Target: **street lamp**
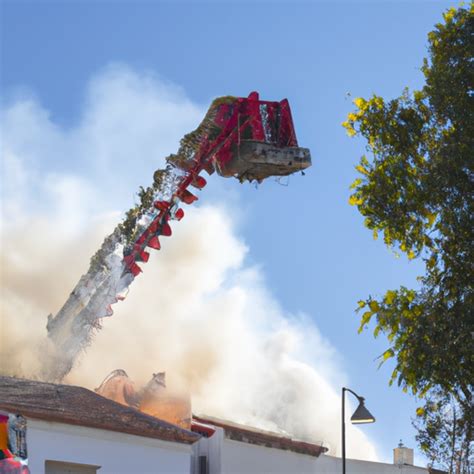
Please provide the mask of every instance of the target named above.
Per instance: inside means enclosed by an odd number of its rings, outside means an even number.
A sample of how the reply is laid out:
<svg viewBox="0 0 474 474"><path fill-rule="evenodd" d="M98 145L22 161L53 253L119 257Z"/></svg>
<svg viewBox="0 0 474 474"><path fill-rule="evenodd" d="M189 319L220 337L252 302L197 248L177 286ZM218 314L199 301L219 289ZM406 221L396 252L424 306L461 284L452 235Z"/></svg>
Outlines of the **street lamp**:
<svg viewBox="0 0 474 474"><path fill-rule="evenodd" d="M346 463L345 440L345 392L347 391L353 394L359 401L359 405L352 416L350 421L354 424L372 423L376 421L375 419L367 409L364 404L365 400L364 398L356 394L355 392L348 388L343 387L342 390L342 473L346 474Z"/></svg>

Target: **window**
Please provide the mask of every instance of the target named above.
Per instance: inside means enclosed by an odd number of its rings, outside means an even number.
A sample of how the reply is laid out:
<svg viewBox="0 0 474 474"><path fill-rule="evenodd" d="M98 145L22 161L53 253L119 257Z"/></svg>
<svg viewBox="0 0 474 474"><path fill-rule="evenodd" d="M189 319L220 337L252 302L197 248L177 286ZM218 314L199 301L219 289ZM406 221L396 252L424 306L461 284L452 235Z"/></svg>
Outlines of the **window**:
<svg viewBox="0 0 474 474"><path fill-rule="evenodd" d="M81 464L47 460L45 463L45 474L97 474L98 469L100 469L100 466Z"/></svg>
<svg viewBox="0 0 474 474"><path fill-rule="evenodd" d="M204 455L200 455L199 458L199 469L198 473L201 474L208 474L208 467L207 456Z"/></svg>

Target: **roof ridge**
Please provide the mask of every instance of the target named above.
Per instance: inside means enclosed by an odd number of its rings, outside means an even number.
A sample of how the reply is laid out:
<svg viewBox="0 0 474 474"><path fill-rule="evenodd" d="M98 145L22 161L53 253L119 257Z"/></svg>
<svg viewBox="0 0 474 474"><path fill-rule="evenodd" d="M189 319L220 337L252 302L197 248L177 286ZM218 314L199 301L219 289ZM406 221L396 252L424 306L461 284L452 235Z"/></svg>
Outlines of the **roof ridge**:
<svg viewBox="0 0 474 474"><path fill-rule="evenodd" d="M91 390L81 386L53 383L6 376L0 376L0 409L20 412L28 417L73 424L155 438L190 444L197 440L200 436L190 431L168 422L144 413L130 406L126 406L102 396ZM56 396L50 397L53 390Z"/></svg>

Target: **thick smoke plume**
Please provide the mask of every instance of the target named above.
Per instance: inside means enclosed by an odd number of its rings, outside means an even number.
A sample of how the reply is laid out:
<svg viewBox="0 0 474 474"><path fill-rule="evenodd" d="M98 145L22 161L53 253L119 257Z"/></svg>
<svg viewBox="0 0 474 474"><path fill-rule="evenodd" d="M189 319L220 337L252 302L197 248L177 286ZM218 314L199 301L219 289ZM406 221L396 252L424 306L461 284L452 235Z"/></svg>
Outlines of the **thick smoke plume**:
<svg viewBox="0 0 474 474"><path fill-rule="evenodd" d="M301 438L325 443L335 455L339 449L339 394L330 381L346 381L337 363L337 355L306 315L287 315L268 289L261 271L246 264L246 247L239 236L223 195L220 204L189 208L182 222L173 224L173 237L163 241L163 250L154 253L124 302L115 305L115 316L103 320L104 328L67 378L67 382L94 388L114 368L124 368L136 382L146 382L153 372L166 371L169 384L191 392L193 411L270 429L284 431ZM47 352L46 315L59 309L81 274L87 269L90 257L120 218L120 209L128 209L132 192L161 164L160 160L175 148L182 134L194 128L204 112L175 88L148 74L139 75L126 68L116 66L106 69L91 82L81 122L66 131L53 123L44 109L31 97L18 98L2 111L3 130L2 157L3 172L1 246L2 292L0 358L0 373L37 378L40 358ZM348 456L375 459L375 448L359 430L351 427Z"/></svg>

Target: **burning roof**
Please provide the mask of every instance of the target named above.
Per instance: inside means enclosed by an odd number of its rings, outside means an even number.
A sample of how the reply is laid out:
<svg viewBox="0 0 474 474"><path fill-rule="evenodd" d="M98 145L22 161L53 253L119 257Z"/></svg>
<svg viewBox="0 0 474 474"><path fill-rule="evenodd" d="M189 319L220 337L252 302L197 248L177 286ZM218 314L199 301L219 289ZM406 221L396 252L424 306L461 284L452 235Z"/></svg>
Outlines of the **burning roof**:
<svg viewBox="0 0 474 474"><path fill-rule="evenodd" d="M164 372L155 373L148 384L137 390L134 383L123 369L118 369L111 372L95 391L101 395L126 406L135 406L141 411L168 421L184 428L189 428L194 432L204 437L211 437L215 431L215 427L223 428L225 437L232 440L283 450L287 450L317 457L328 450L322 446L300 440L292 439L288 433L283 434L265 431L253 427L241 425L233 422L209 417L191 415L191 407L190 400L182 397L177 397L167 391Z"/></svg>
<svg viewBox="0 0 474 474"><path fill-rule="evenodd" d="M0 410L15 413L19 413L26 417L119 432L178 443L191 444L199 439L200 435L141 412L133 408L125 406L103 397L87 389L76 386L48 383L11 377L0 376Z"/></svg>
<svg viewBox="0 0 474 474"><path fill-rule="evenodd" d="M142 412L186 429L190 429L191 425L191 401L189 395L185 396L184 395L171 392L166 386L165 372L159 372L153 375L148 383L144 386L137 390L134 383L123 369L119 369L112 371L95 391L102 396L124 405L136 408Z"/></svg>

